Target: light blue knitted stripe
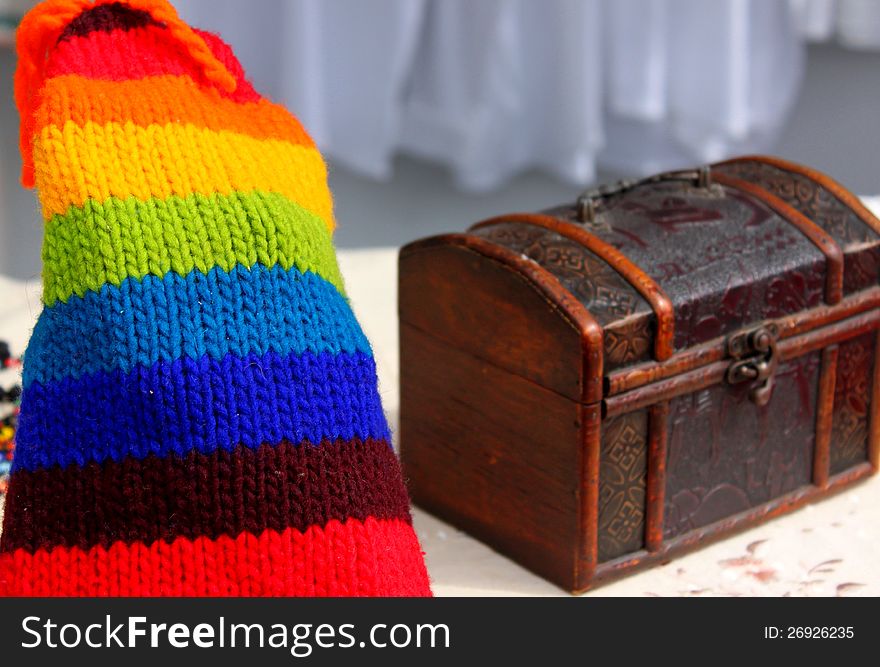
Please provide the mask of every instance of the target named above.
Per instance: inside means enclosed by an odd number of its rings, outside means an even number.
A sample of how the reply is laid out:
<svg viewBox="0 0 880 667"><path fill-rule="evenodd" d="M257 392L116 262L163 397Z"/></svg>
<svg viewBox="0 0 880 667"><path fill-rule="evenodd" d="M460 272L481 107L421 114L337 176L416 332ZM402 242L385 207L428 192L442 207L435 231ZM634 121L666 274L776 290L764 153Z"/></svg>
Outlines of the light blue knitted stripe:
<svg viewBox="0 0 880 667"><path fill-rule="evenodd" d="M372 351L345 298L331 284L314 273L257 264L248 269L240 264L228 272L216 267L205 274L195 270L184 277L170 271L161 278L125 279L120 286L106 285L97 291L43 308L24 356L24 387L99 372L119 371L126 373L138 366L149 367L157 362L208 357L218 360L229 354L242 358L250 354L260 355L271 351L280 354L360 352L371 355Z"/></svg>

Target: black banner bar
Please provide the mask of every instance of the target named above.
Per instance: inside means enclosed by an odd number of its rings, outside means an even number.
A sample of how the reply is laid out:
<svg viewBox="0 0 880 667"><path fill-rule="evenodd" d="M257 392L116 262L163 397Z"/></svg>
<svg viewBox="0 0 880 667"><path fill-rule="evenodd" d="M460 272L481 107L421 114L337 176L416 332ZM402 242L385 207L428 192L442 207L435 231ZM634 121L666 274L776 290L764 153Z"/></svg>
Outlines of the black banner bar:
<svg viewBox="0 0 880 667"><path fill-rule="evenodd" d="M187 664L194 660L249 660L259 665L326 664L381 659L382 664L449 665L462 658L540 665L567 663L572 655L581 663L646 660L701 665L721 659L759 659L827 656L835 661L859 655L876 639L877 599L616 599L612 598L514 599L482 599L415 600L289 599L167 599L78 600L0 599L0 664L20 666L28 660L75 660L75 664L102 665Z"/></svg>

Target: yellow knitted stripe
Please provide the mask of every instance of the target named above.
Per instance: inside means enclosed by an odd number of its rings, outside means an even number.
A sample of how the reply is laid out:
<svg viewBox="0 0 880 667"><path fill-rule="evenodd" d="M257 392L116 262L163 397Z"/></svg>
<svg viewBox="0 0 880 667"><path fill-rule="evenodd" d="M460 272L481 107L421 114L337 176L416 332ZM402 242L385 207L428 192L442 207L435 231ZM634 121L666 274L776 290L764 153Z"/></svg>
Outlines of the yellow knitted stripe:
<svg viewBox="0 0 880 667"><path fill-rule="evenodd" d="M184 276L195 269L205 273L216 267L229 271L238 264L250 267L258 263L270 267L280 264L285 271L294 266L302 272L312 271L334 285L344 296L344 290L329 231L321 219L277 193L250 192L208 196L196 194L183 198L173 195L164 200L153 198L142 201L132 197L123 200L113 197L101 203L89 199L83 207L71 207L66 214L56 216L46 225L43 248L43 299L47 305L98 290L105 284L118 286L127 278L139 279L147 275L162 277L171 271Z"/></svg>
<svg viewBox="0 0 880 667"><path fill-rule="evenodd" d="M332 201L326 180L326 167L317 149L274 139L260 139L229 131L215 131L189 124L172 123L161 125L138 126L130 122L80 125L69 121L62 126L50 125L43 128L34 140L35 176L45 219L66 212L70 206L82 206L90 199L102 202L113 196L122 199L133 197L143 201L153 198L165 199L172 195L186 197L192 194L227 194L257 190L281 194L321 218L329 229L333 229Z"/></svg>

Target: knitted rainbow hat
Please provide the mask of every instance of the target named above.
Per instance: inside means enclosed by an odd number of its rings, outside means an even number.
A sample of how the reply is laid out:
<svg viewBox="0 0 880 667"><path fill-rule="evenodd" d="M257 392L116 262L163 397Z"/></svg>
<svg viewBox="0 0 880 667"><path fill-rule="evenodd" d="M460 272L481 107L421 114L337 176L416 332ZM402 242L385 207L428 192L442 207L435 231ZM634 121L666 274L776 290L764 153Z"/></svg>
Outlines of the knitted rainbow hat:
<svg viewBox="0 0 880 667"><path fill-rule="evenodd" d="M37 186L45 220L42 311L25 355L22 406L0 549L0 591L17 595L430 595L421 549L411 524L408 500L381 406L372 351L348 305L331 240L334 224L323 159L294 116L255 93L228 47L215 36L188 28L164 0L49 0L26 15L19 29L15 96L21 115L24 184Z"/></svg>

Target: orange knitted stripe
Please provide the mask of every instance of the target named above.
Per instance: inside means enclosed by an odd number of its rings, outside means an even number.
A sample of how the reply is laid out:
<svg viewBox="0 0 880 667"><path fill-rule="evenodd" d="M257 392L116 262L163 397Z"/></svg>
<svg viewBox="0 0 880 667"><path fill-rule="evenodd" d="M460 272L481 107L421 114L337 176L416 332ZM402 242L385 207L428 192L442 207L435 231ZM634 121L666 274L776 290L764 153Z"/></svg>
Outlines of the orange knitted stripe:
<svg viewBox="0 0 880 667"><path fill-rule="evenodd" d="M24 16L16 32L17 67L14 78L14 94L16 105L20 113L20 145L23 161L22 181L26 188L34 185L34 174L31 144L35 111L39 106L47 61L47 52L55 44L67 25L84 11L99 4L106 4L114 0L46 0L35 7ZM180 19L175 10L166 0L125 0L133 8L148 11L156 21L165 24L169 34L211 82L226 92L233 92L237 86L236 79L214 53L203 37L195 33L192 28Z"/></svg>
<svg viewBox="0 0 880 667"><path fill-rule="evenodd" d="M124 123L128 121L143 127L178 122L214 130L228 130L258 138L272 138L310 147L315 145L295 117L281 106L264 99L257 102L239 103L221 95L219 91L199 86L188 76L166 75L123 81L100 80L73 74L47 79L42 95L44 102L37 112L35 122L35 135L48 125L62 126L69 120L83 127L89 121L101 126L111 122Z"/></svg>

